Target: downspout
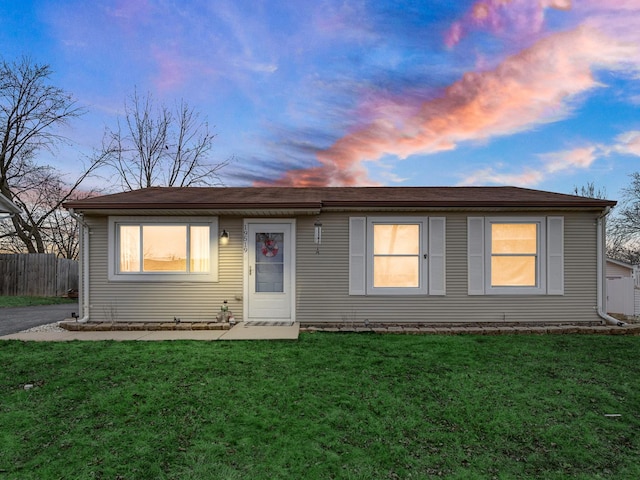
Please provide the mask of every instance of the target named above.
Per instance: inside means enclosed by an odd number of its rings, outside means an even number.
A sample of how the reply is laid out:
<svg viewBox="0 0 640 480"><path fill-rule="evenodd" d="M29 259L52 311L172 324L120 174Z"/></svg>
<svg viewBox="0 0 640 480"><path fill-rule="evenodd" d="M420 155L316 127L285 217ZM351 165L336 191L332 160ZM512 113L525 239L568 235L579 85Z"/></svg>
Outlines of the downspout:
<svg viewBox="0 0 640 480"><path fill-rule="evenodd" d="M611 316L606 313L606 282L605 284L606 272L605 268L606 262L605 235L605 217L610 213L611 207L606 207L603 214L597 217L597 314L608 324L622 327L627 324Z"/></svg>
<svg viewBox="0 0 640 480"><path fill-rule="evenodd" d="M73 209L69 209L70 214L79 224L81 229L81 233L79 237L79 248L80 252L79 275L80 282L79 287L79 301L82 317L77 320L80 323L86 323L89 319L89 226L84 220L81 215L76 214Z"/></svg>

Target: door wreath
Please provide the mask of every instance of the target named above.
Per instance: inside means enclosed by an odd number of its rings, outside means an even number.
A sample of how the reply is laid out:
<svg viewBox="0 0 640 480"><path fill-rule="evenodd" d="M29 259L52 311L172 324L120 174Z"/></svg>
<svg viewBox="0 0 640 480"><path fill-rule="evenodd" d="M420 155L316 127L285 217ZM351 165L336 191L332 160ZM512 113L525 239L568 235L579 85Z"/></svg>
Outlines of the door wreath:
<svg viewBox="0 0 640 480"><path fill-rule="evenodd" d="M261 248L262 254L266 257L273 257L277 255L279 250L278 244L276 240L267 236L265 236L263 243L262 250Z"/></svg>

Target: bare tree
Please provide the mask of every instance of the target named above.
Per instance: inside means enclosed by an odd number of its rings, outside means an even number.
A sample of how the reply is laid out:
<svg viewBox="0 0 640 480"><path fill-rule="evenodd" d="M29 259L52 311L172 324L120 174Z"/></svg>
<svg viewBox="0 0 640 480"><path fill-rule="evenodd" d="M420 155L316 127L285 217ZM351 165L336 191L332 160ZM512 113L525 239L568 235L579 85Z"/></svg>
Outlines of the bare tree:
<svg viewBox="0 0 640 480"><path fill-rule="evenodd" d="M220 171L228 162L210 163L208 158L213 146L215 135L210 132L207 120L200 120L200 115L184 101L177 104L173 111L163 104L156 106L150 93L141 98L136 91L125 103L125 113L124 122L118 121L117 130L107 130L103 144L103 150L107 163L115 173L121 183L123 189L130 190L155 186L211 186L222 185Z"/></svg>
<svg viewBox="0 0 640 480"><path fill-rule="evenodd" d="M620 234L620 230L618 226L617 212L613 211L608 217L606 224L606 253L607 257L625 261L627 262L625 253L627 249L627 240ZM574 186L573 194L584 197L599 199L607 199L606 188L597 188L593 182L589 182L581 187Z"/></svg>
<svg viewBox="0 0 640 480"><path fill-rule="evenodd" d="M102 164L102 155L95 158L73 183L64 182L62 173L50 166L38 164L37 155L44 151L53 153L61 142L69 142L57 129L84 113L72 96L49 82L52 72L49 66L36 64L26 57L14 62L0 61L0 192L23 209L23 214L12 216L12 229L0 233L5 248L32 253L44 253L50 250L44 231L49 220L59 213L62 203L73 196L84 180ZM48 195L52 182L63 186L56 197Z"/></svg>
<svg viewBox="0 0 640 480"><path fill-rule="evenodd" d="M573 194L579 196L597 199L607 199L606 188L597 188L593 182L588 182L587 184L580 187L574 186Z"/></svg>
<svg viewBox="0 0 640 480"><path fill-rule="evenodd" d="M610 223L612 232L612 236L615 240L611 246L611 257L633 264L640 264L640 172L635 172L630 175L632 179L631 185L623 190L622 202L616 210L616 214Z"/></svg>
<svg viewBox="0 0 640 480"><path fill-rule="evenodd" d="M23 239L26 233L24 229L17 232L13 223L5 221L0 223L0 248L5 251L16 253L52 253L65 258L77 258L79 248L77 221L60 205L67 200L85 198L102 192L98 189L80 189L74 184L67 184L59 172L49 167L40 167L32 172L29 182L25 181L20 190L14 190L14 200L21 208L21 217L19 221L31 227L27 237L31 243L32 249L27 249Z"/></svg>

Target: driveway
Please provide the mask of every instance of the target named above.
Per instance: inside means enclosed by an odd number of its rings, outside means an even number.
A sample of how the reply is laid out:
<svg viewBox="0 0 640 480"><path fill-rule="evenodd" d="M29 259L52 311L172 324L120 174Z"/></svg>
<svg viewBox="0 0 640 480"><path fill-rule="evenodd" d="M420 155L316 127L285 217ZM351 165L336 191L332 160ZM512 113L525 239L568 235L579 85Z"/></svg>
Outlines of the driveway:
<svg viewBox="0 0 640 480"><path fill-rule="evenodd" d="M78 304L62 304L58 305L50 305L23 307L10 307L0 308L0 335L7 335L31 328L37 326L57 322L71 317L72 312L79 312Z"/></svg>

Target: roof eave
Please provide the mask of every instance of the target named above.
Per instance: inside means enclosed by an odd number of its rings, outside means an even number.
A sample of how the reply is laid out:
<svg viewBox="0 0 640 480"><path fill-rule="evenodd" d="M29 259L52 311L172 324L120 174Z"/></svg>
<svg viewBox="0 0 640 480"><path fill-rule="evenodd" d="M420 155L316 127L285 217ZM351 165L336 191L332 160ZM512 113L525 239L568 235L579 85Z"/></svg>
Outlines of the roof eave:
<svg viewBox="0 0 640 480"><path fill-rule="evenodd" d="M585 202L581 201L569 202L552 202L518 201L499 202L493 201L442 201L412 202L414 201L376 201L364 202L342 201L324 201L322 206L326 209L345 208L349 209L368 208L422 208L426 209L433 208L453 208L457 209L464 208L476 209L481 208L526 208L555 209L559 208L584 209L595 210L600 211L606 208L615 206L617 202L613 201Z"/></svg>
<svg viewBox="0 0 640 480"><path fill-rule="evenodd" d="M320 209L322 205L318 202L302 203L249 203L245 204L207 203L144 203L118 202L108 203L83 201L81 202L68 202L62 205L67 209L73 209L79 212L90 210L94 211L101 210L205 210L209 211L213 210L220 211L245 210L275 210L279 209L296 210Z"/></svg>

